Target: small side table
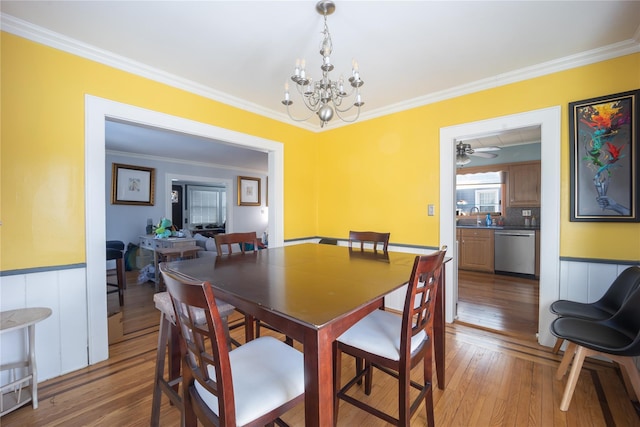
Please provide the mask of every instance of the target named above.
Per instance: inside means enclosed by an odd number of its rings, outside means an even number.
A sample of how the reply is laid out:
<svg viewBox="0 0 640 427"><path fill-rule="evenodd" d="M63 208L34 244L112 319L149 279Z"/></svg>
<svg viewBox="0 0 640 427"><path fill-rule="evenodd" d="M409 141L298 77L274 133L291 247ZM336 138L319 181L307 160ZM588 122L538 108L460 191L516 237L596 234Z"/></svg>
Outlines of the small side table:
<svg viewBox="0 0 640 427"><path fill-rule="evenodd" d="M156 248L154 252L154 259L155 277L156 291L164 291L164 286L159 270L159 263L164 262L169 262L181 259L190 259L197 258L197 253L204 249L195 245L189 245L185 246L181 246L164 248Z"/></svg>
<svg viewBox="0 0 640 427"><path fill-rule="evenodd" d="M11 380L9 383L0 387L1 400L0 407L0 416L4 415L31 401L34 409L38 408L37 393L37 375L35 353L35 324L49 317L52 313L51 308L37 307L32 308L26 308L0 312L0 334L18 329L27 328L28 340L28 359L24 361L7 364L0 366L0 370L4 371L7 370L12 370ZM15 377L15 370L20 368L27 368L27 375L17 379ZM31 384L30 391L28 387L29 381Z"/></svg>

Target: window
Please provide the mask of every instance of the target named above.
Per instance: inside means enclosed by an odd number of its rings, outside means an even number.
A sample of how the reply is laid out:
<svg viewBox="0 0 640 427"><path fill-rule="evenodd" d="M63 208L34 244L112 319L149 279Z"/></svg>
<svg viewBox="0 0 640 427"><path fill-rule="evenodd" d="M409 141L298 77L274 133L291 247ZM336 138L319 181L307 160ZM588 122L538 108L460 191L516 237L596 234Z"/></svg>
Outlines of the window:
<svg viewBox="0 0 640 427"><path fill-rule="evenodd" d="M487 173L464 174L457 175L456 193L457 215L468 215L481 212L488 213L501 212L502 206L502 196L504 189L504 184L503 173L499 172L485 172Z"/></svg>
<svg viewBox="0 0 640 427"><path fill-rule="evenodd" d="M500 189L498 185L496 185L496 188L486 188L490 186L475 190L475 204L479 209L480 212L500 212L500 200L499 195Z"/></svg>
<svg viewBox="0 0 640 427"><path fill-rule="evenodd" d="M226 222L226 187L217 187L195 186L189 185L187 188L187 214L190 225L208 224L221 225Z"/></svg>

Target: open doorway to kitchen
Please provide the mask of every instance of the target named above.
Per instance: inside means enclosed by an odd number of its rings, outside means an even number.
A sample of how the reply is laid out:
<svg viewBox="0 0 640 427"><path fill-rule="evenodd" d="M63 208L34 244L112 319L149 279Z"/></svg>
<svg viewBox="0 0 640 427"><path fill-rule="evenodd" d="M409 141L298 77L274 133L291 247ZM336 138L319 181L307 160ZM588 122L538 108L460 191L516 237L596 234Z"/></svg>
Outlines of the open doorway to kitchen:
<svg viewBox="0 0 640 427"><path fill-rule="evenodd" d="M541 149L542 169L541 184L541 218L560 218L560 157L561 107L555 106L542 109L448 127L440 129L440 244L452 248L453 262L446 264L446 296L445 305L447 322L453 322L457 317L458 289L458 264L455 217L455 174L456 141L472 135L480 135L492 132L539 125L541 132ZM556 299L559 293L559 221L555 221L542 221L540 225L542 239L540 243L542 249L540 259L540 272L538 306L538 343L552 347L554 340L548 329L553 317L548 311L549 304Z"/></svg>
<svg viewBox="0 0 640 427"><path fill-rule="evenodd" d="M455 202L456 236L458 247L458 298L456 322L528 340L535 341L538 329L539 275L537 247L535 243L539 240L540 204L540 125L511 129L467 137L457 141Z"/></svg>

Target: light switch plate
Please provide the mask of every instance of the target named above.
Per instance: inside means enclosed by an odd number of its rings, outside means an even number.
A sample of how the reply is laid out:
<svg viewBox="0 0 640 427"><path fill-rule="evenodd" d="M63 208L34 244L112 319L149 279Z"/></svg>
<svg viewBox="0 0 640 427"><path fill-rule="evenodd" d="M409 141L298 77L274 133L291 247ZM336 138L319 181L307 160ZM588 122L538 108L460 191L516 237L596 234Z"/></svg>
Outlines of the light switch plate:
<svg viewBox="0 0 640 427"><path fill-rule="evenodd" d="M524 217L531 216L531 210L522 210L522 216Z"/></svg>
<svg viewBox="0 0 640 427"><path fill-rule="evenodd" d="M435 209L433 204L429 204L428 207L428 216L434 216L434 213Z"/></svg>

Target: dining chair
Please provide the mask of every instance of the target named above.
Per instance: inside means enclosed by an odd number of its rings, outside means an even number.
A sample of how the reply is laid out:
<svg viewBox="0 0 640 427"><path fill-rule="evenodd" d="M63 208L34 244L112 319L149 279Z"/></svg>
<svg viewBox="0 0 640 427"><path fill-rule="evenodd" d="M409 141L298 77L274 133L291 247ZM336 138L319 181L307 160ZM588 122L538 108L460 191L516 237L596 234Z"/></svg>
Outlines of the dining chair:
<svg viewBox="0 0 640 427"><path fill-rule="evenodd" d="M594 356L600 356L618 363L623 369L623 377L626 389L632 400L637 401L640 396L640 374L635 364L634 357L640 356L640 298L640 289L636 289L625 301L620 309L610 318L603 320L589 320L570 317L560 317L553 321L550 327L551 333L558 338L569 342L556 374L556 379L561 380L573 358L573 362L560 405L562 411L568 410L585 357Z"/></svg>
<svg viewBox="0 0 640 427"><path fill-rule="evenodd" d="M257 236L255 232L241 232L237 233L216 234L214 237L218 256L225 254L230 254L234 253L234 245L238 245L235 252L239 252L244 253L257 251L259 247Z"/></svg>
<svg viewBox="0 0 640 427"><path fill-rule="evenodd" d="M165 291L154 294L153 298L155 306L161 313L158 337L158 344L156 354L156 365L154 379L151 419L150 426L155 427L159 426L162 392L168 397L171 403L179 409L182 414L184 409L179 391L179 385L182 380L180 365L179 332L177 328L174 309L169 293ZM231 340L228 327L228 318L234 311L236 307L217 299L216 304L222 321L224 324L228 347L231 348ZM196 315L196 323L205 324L205 313L201 309ZM164 269L164 264L160 264L161 273ZM165 378L165 368L167 373Z"/></svg>
<svg viewBox="0 0 640 427"><path fill-rule="evenodd" d="M588 320L604 320L610 318L618 311L625 301L634 291L640 287L640 266L632 266L627 268L619 275L616 278L601 298L593 303L584 303L567 300L557 300L550 305L550 312L561 317L570 317ZM552 353L557 354L565 340L557 339Z"/></svg>
<svg viewBox="0 0 640 427"><path fill-rule="evenodd" d="M107 294L118 292L119 306L124 306L124 291L126 287L126 276L125 269L124 250L125 246L123 241L111 240L106 242L106 261L114 260L116 264L116 284L109 283L108 278L106 283L107 287ZM111 275L107 272L107 277ZM116 289L109 289L114 288Z"/></svg>
<svg viewBox="0 0 640 427"><path fill-rule="evenodd" d="M383 252L387 252L388 248L390 233L386 233L367 231L350 231L349 234L348 246L351 250L354 243L360 243L360 249L363 250L365 249L365 243L369 243L373 245L373 250L377 252L379 243L382 247Z"/></svg>
<svg viewBox="0 0 640 427"><path fill-rule="evenodd" d="M214 236L216 244L217 256L225 256L234 254L234 245L238 244L237 249L243 254L250 252L256 252L261 249L255 232L241 232L237 233L218 234ZM258 319L255 319L255 336L260 337L262 327L264 327L278 333L281 332ZM230 328L234 329L247 324L249 317L245 315L245 319L244 323L236 323ZM290 345L293 345L293 339L286 335L285 342ZM246 336L247 341L254 338Z"/></svg>
<svg viewBox="0 0 640 427"><path fill-rule="evenodd" d="M304 395L304 365L302 353L272 337L258 338L230 351L227 344L224 328L212 286L207 282L197 282L166 271L162 272L172 300L179 334L182 364L183 425L187 427L197 426L198 422L206 426L262 426L274 422L287 411L303 401ZM204 312L204 322L200 321L199 313Z"/></svg>
<svg viewBox="0 0 640 427"><path fill-rule="evenodd" d="M424 399L428 425L434 427L432 384L433 346L431 338L433 334L433 311L444 258L447 249L445 245L440 250L431 254L416 257L408 283L403 312L401 316L382 310L375 310L359 321L340 336L334 343L334 373L335 391L334 408L335 424L337 424L339 403L341 399L396 426L409 426L411 418ZM361 378L365 378L365 394L370 396L372 389L373 367L398 379L398 419L347 393ZM341 362L342 352L365 360L364 369L356 374L346 385L341 386ZM410 379L411 369L423 361L423 380L421 384ZM410 392L411 386L420 392L412 404Z"/></svg>

